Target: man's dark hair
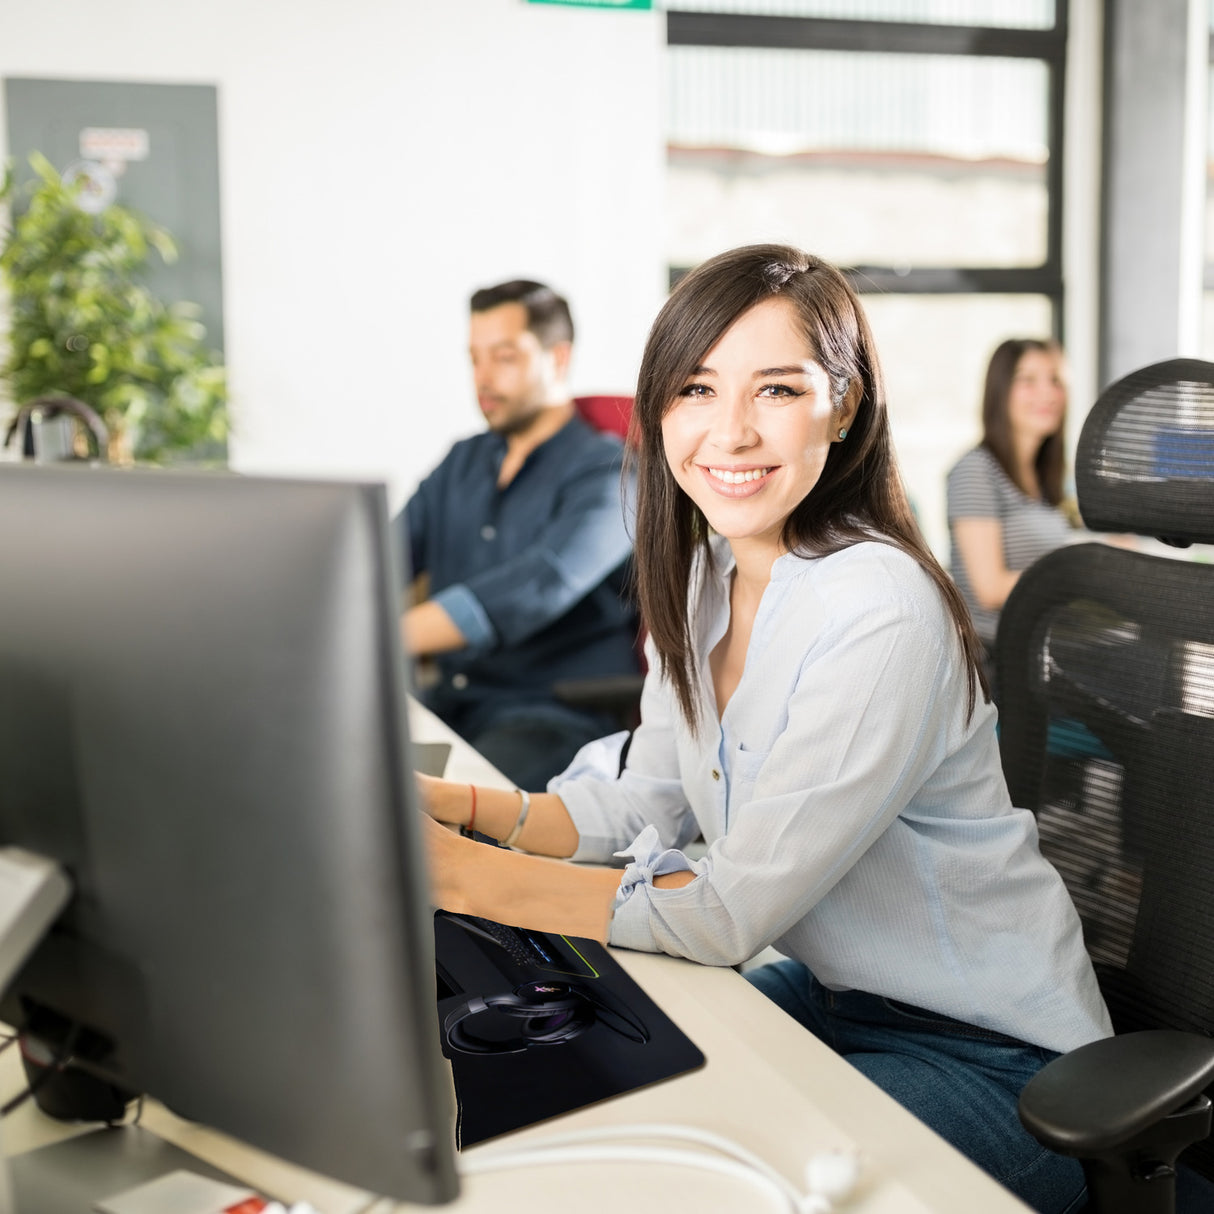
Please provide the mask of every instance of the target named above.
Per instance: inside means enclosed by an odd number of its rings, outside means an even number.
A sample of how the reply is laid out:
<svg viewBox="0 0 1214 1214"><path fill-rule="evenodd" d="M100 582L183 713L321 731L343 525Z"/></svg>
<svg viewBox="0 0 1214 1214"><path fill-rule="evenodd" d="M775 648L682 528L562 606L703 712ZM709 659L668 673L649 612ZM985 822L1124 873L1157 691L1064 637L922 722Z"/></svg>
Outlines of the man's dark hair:
<svg viewBox="0 0 1214 1214"><path fill-rule="evenodd" d="M544 349L549 349L563 341L573 342L574 328L568 302L545 284L528 280L513 280L475 291L471 297L471 311L478 314L507 303L521 303L527 314L527 329L535 335Z"/></svg>

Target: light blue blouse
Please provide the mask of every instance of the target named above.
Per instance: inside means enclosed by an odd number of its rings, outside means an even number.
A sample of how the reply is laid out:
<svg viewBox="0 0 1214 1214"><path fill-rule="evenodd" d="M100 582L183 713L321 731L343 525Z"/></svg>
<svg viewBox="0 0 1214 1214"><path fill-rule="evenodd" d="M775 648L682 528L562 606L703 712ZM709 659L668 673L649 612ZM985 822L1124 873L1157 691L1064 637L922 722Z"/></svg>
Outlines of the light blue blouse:
<svg viewBox="0 0 1214 1214"><path fill-rule="evenodd" d="M756 615L742 678L718 723L707 658L727 627L732 557L726 543L715 544L715 571L698 578L691 602L702 716L698 734L690 731L663 676L650 674L625 772L617 779L571 773L553 782L580 833L577 860L608 862L619 852L629 857L608 936L613 945L685 956L706 964L737 964L769 945L804 963L830 988L864 990L932 1010L1062 1052L1112 1032L1073 905L1057 873L1038 851L1035 819L1010 804L997 750L994 709L979 698L971 718L966 716L966 673L954 628L937 587L910 556L874 541L822 558L780 557ZM699 878L680 889L657 889L654 875L690 868ZM694 861L681 852L702 832L708 852Z"/></svg>

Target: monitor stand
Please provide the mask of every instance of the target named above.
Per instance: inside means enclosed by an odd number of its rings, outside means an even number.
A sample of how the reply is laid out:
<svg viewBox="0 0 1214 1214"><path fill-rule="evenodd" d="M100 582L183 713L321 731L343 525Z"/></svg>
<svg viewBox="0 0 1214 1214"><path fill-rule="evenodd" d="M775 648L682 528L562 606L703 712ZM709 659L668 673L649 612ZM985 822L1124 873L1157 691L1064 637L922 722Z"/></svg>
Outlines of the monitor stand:
<svg viewBox="0 0 1214 1214"><path fill-rule="evenodd" d="M7 1189L0 1197L1 1214L83 1214L94 1209L95 1204L178 1170L225 1183L248 1195L252 1187L136 1125L97 1128L66 1140L43 1146L5 1160Z"/></svg>
<svg viewBox="0 0 1214 1214"><path fill-rule="evenodd" d="M0 1142L0 1214L79 1214L92 1209L94 1202L175 1170L184 1170L237 1185L238 1181L137 1126L103 1127L6 1159ZM72 886L62 868L44 857L15 847L0 848L0 989L6 988L69 900Z"/></svg>

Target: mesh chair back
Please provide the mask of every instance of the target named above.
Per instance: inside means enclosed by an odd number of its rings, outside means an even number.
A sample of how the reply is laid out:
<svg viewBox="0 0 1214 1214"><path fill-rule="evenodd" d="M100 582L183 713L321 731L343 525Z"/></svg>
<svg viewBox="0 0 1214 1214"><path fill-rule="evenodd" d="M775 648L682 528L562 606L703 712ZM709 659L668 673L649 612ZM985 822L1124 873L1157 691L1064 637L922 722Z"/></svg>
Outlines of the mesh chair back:
<svg viewBox="0 0 1214 1214"><path fill-rule="evenodd" d="M1209 542L1214 535L1214 364L1192 359L1172 359L1135 371L1104 390L1085 421L1077 451L1075 484L1084 523L1092 530L1152 535L1186 543Z"/></svg>
<svg viewBox="0 0 1214 1214"><path fill-rule="evenodd" d="M997 650L1003 763L1013 801L1036 812L1043 851L1061 871L1084 921L1085 937L1118 1031L1164 1026L1214 1034L1214 565L1198 558L1159 556L1094 542L1055 551L1023 573L1001 616ZM1088 526L1207 544L1214 540L1214 364L1175 360L1130 375L1104 392L1084 425L1075 469L1080 509ZM1208 1138L1184 1155L1193 1167L1214 1178L1214 1148Z"/></svg>

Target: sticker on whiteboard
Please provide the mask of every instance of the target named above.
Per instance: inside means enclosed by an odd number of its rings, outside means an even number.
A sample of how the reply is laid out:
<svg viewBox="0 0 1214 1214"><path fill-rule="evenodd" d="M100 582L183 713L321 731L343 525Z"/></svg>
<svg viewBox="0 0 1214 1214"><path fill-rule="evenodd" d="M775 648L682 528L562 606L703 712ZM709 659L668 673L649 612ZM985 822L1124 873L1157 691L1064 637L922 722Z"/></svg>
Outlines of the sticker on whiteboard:
<svg viewBox="0 0 1214 1214"><path fill-rule="evenodd" d="M148 130L134 128L89 128L80 130L79 143L80 156L86 160L104 162L117 162L140 161L147 159L150 147Z"/></svg>
<svg viewBox="0 0 1214 1214"><path fill-rule="evenodd" d="M76 162L65 169L62 179L65 186L77 186L76 203L79 208L89 214L101 214L117 197L117 184L113 174L103 164L86 160Z"/></svg>

